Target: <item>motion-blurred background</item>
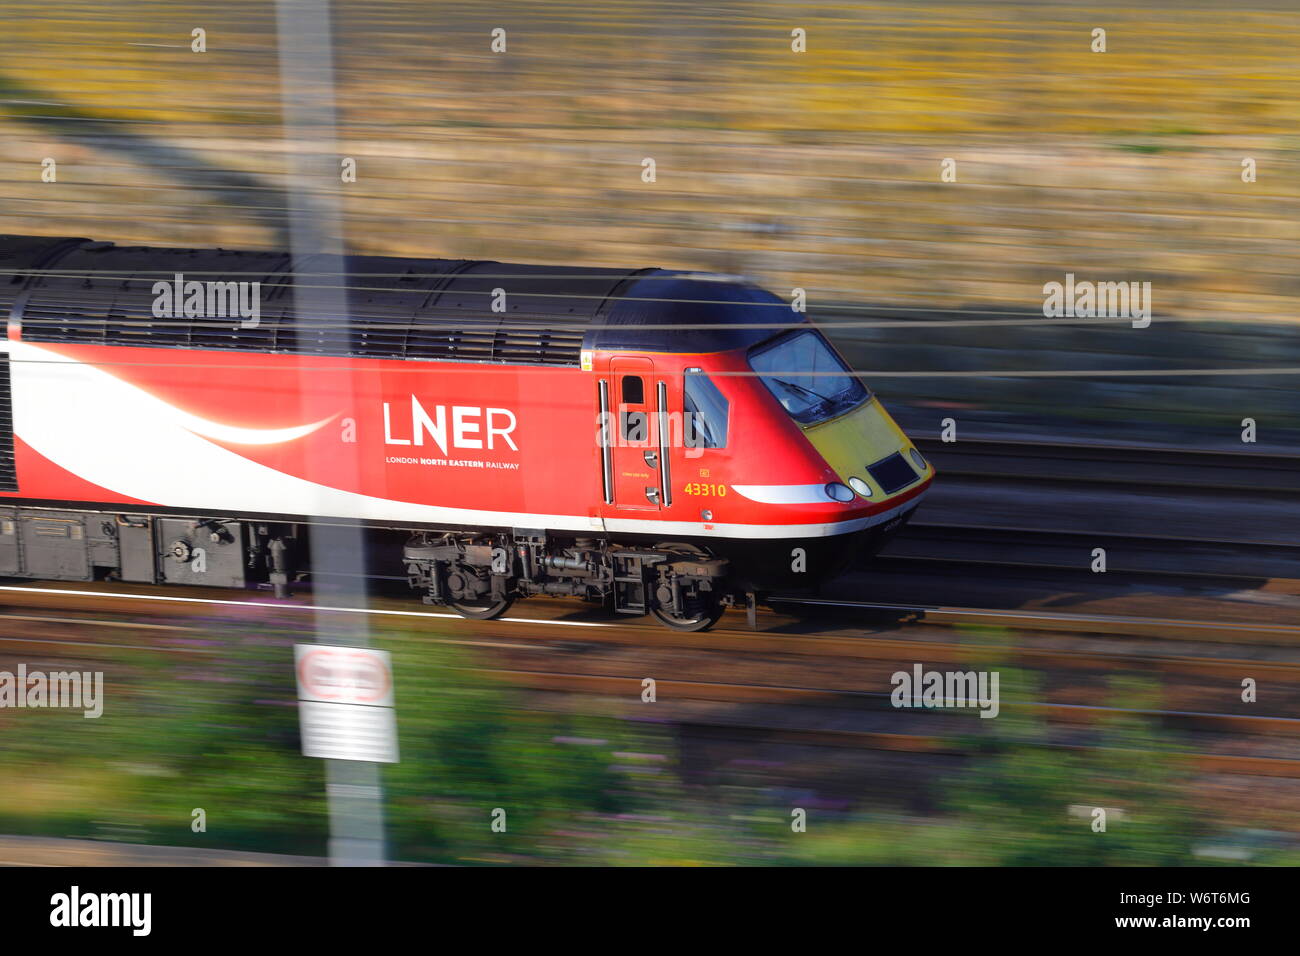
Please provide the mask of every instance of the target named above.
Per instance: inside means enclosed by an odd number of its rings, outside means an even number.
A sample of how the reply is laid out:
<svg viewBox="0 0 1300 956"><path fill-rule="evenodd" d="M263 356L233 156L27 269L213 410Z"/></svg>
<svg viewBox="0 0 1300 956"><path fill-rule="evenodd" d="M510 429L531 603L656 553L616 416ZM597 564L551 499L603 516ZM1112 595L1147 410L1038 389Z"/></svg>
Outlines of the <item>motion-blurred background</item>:
<svg viewBox="0 0 1300 956"><path fill-rule="evenodd" d="M1297 714L1297 435L1295 319L1300 301L1300 13L1292 2L998 3L352 2L334 3L339 154L356 159L356 182L337 183L347 242L356 252L597 266L663 266L744 274L782 295L806 288L810 309L941 468L935 498L894 553L828 592L891 606L815 618L786 607L763 618L762 639L671 637L647 626L617 629L418 623L379 636L398 656L404 762L389 774L392 854L406 860L597 862L1165 863L1294 860L1300 793L1292 718ZM287 245L287 167L271 2L5 2L0 9L0 231L170 245L282 248ZM287 646L303 636L289 614L255 609L145 610L107 599L80 608L70 623L10 620L6 661L93 644L124 703L99 721L0 712L0 827L8 833L319 855L323 823L319 767L298 755ZM878 707L894 670L942 663L1003 668L1003 718L929 717ZM1043 319L1043 284L1065 278L1152 283L1152 326ZM1147 624L1064 623L908 612L916 604L1139 617ZM698 683L653 706L639 701L641 677ZM510 840L486 828L493 807L519 810ZM1099 540L1115 555L1103 588L1087 557ZM1254 704L1240 700L1243 678L1277 682ZM62 606L34 594L0 592L7 605ZM1105 835L1089 827L1096 806L1119 809ZM529 615L586 620L562 602ZM936 440L947 418L971 445ZM190 829L193 807L209 807L209 831ZM806 833L790 829L793 808L813 815ZM42 181L43 159L57 160L57 182ZM1241 442L1244 418L1256 421L1257 442ZM793 29L806 30L806 52L791 51Z"/></svg>
<svg viewBox="0 0 1300 956"><path fill-rule="evenodd" d="M864 319L855 308L977 311L975 327L846 330L870 370L1165 369L1295 363L1296 351L1284 327L1296 315L1300 174L1296 152L1298 19L1293 3L1141 3L654 4L337 2L335 6L340 152L357 160L357 182L339 186L349 244L360 252L620 266L654 265L746 273L784 294L801 286L822 318ZM285 246L285 162L273 4L5 3L0 38L0 159L8 231L181 245ZM1248 413L1274 415L1264 437L1298 425L1276 378L1195 382L1074 382L1069 397L1084 418L1157 409L1162 419L1231 421L1221 388L1253 385ZM1043 284L1071 274L1095 280L1151 281L1158 334L1134 336L1022 323L1015 310L1039 311ZM894 397L997 399L1005 409L1031 409L1062 391L1039 381L902 381ZM58 184L42 183L40 161L58 160ZM792 53L792 30L806 30L807 53ZM656 160L656 183L642 182L642 159ZM206 53L192 52L194 28L206 30ZM956 182L941 182L942 160L954 159ZM505 53L490 50L495 28L506 30ZM1242 182L1242 160L1254 160L1257 181ZM1093 52L1095 29L1105 30L1106 53Z"/></svg>

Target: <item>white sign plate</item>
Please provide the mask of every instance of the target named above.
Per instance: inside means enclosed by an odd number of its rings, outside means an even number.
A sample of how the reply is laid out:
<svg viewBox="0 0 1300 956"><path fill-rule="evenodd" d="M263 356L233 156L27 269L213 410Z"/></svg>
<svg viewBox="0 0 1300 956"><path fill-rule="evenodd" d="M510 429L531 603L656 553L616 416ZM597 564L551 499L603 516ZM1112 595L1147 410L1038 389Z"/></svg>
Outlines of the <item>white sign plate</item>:
<svg viewBox="0 0 1300 956"><path fill-rule="evenodd" d="M300 730L304 756L377 762L398 762L398 755L391 660L387 652L373 649L319 644L295 644L295 663L299 702Z"/></svg>

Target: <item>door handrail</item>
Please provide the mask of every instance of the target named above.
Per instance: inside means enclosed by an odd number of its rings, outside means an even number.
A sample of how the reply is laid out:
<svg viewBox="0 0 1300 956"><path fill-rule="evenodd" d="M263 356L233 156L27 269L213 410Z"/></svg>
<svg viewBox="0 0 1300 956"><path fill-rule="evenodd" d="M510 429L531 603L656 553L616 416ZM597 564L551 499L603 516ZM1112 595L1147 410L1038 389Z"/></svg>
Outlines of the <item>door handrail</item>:
<svg viewBox="0 0 1300 956"><path fill-rule="evenodd" d="M659 381L657 387L658 422L660 459L659 463L661 486L661 497L662 507L669 507L672 502L668 454L668 422L667 399L667 386L665 382Z"/></svg>

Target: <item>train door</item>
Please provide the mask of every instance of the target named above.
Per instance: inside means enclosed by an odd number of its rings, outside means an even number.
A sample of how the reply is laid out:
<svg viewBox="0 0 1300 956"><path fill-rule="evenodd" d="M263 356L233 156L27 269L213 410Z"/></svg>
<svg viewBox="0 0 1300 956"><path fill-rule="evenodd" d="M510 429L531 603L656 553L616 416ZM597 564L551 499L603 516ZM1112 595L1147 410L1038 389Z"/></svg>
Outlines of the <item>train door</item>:
<svg viewBox="0 0 1300 956"><path fill-rule="evenodd" d="M653 362L644 358L616 358L610 361L609 378L602 380L602 412L607 412L605 459L606 503L622 510L657 511L665 506L658 406L660 390L655 380Z"/></svg>

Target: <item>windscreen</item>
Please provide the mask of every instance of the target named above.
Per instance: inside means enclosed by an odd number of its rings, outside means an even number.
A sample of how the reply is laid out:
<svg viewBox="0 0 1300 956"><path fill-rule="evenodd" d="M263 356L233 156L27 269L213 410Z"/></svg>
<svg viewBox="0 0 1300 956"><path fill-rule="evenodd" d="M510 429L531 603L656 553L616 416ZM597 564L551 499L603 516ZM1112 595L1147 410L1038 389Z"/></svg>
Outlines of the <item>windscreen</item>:
<svg viewBox="0 0 1300 956"><path fill-rule="evenodd" d="M792 417L802 424L815 424L846 412L869 398L869 392L816 330L804 329L783 336L770 343L756 347L749 355L750 366Z"/></svg>

